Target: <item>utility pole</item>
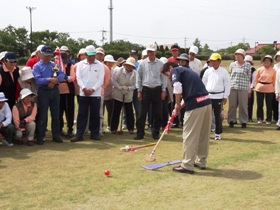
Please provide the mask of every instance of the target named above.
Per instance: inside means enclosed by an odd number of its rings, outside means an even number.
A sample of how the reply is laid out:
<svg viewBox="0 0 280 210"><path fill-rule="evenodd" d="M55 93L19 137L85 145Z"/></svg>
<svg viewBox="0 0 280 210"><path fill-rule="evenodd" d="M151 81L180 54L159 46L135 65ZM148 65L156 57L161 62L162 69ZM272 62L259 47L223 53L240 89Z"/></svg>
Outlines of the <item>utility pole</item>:
<svg viewBox="0 0 280 210"><path fill-rule="evenodd" d="M112 0L110 0L110 6L108 8L110 11L110 42L114 41L113 40L113 7Z"/></svg>
<svg viewBox="0 0 280 210"><path fill-rule="evenodd" d="M185 52L187 52L186 49L187 38L185 36L184 40L184 44Z"/></svg>
<svg viewBox="0 0 280 210"><path fill-rule="evenodd" d="M26 6L26 9L28 9L30 14L30 52L32 53L33 52L32 41L32 11L36 9L36 7L34 7Z"/></svg>
<svg viewBox="0 0 280 210"><path fill-rule="evenodd" d="M102 31L101 29L102 35L102 40L101 38L102 45L103 47L104 43L105 39L106 41L106 37L105 36L107 31L103 29Z"/></svg>

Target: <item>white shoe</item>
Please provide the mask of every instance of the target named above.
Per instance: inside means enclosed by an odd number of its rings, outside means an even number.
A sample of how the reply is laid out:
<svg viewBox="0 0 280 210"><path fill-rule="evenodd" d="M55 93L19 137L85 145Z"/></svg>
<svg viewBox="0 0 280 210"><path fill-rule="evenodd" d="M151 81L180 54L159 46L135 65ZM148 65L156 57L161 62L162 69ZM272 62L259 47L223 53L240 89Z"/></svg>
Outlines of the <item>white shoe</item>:
<svg viewBox="0 0 280 210"><path fill-rule="evenodd" d="M216 129L211 129L211 132L214 132L215 130Z"/></svg>
<svg viewBox="0 0 280 210"><path fill-rule="evenodd" d="M219 134L215 134L215 140L221 140L221 135Z"/></svg>
<svg viewBox="0 0 280 210"><path fill-rule="evenodd" d="M278 120L276 124L279 128L280 126L280 120Z"/></svg>
<svg viewBox="0 0 280 210"><path fill-rule="evenodd" d="M3 139L2 140L2 144L10 147L14 146L14 144L13 143L9 143L7 140Z"/></svg>

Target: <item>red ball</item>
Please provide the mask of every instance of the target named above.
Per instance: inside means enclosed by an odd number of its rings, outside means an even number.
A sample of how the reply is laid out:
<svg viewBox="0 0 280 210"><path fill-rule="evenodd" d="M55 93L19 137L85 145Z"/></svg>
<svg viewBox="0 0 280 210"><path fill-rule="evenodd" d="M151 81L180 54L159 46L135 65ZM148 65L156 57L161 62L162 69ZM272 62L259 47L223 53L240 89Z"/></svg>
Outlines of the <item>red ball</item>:
<svg viewBox="0 0 280 210"><path fill-rule="evenodd" d="M110 175L110 171L109 170L105 170L104 173L105 176L109 176Z"/></svg>

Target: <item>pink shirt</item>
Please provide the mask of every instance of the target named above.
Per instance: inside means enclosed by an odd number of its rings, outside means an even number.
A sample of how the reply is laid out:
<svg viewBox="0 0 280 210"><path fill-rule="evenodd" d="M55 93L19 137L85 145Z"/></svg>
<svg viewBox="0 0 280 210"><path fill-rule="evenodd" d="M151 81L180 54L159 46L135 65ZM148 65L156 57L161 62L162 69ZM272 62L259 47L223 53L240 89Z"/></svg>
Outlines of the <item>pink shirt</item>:
<svg viewBox="0 0 280 210"><path fill-rule="evenodd" d="M257 70L256 77L256 81L255 79L256 85L255 89L257 92L268 93L274 92L274 85L276 77L276 72L273 68L273 67L266 68L263 66Z"/></svg>
<svg viewBox="0 0 280 210"><path fill-rule="evenodd" d="M16 128L18 129L19 127L20 121L18 108L15 106L14 105L12 111L13 121L14 123ZM31 115L29 115L29 116L25 118L26 123L34 121L37 114L37 106L35 102L34 105ZM23 107L26 113L28 106L23 103L22 103L23 105ZM31 106L31 105L32 104L28 105Z"/></svg>

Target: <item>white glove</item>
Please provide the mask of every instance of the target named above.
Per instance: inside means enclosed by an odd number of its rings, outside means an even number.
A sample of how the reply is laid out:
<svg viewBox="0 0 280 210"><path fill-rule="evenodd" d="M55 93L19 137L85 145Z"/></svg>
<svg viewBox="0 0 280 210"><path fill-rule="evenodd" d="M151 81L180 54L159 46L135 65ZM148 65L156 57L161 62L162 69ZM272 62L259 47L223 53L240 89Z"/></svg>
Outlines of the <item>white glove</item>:
<svg viewBox="0 0 280 210"><path fill-rule="evenodd" d="M123 94L127 94L129 90L130 89L126 86L121 86L121 90Z"/></svg>

